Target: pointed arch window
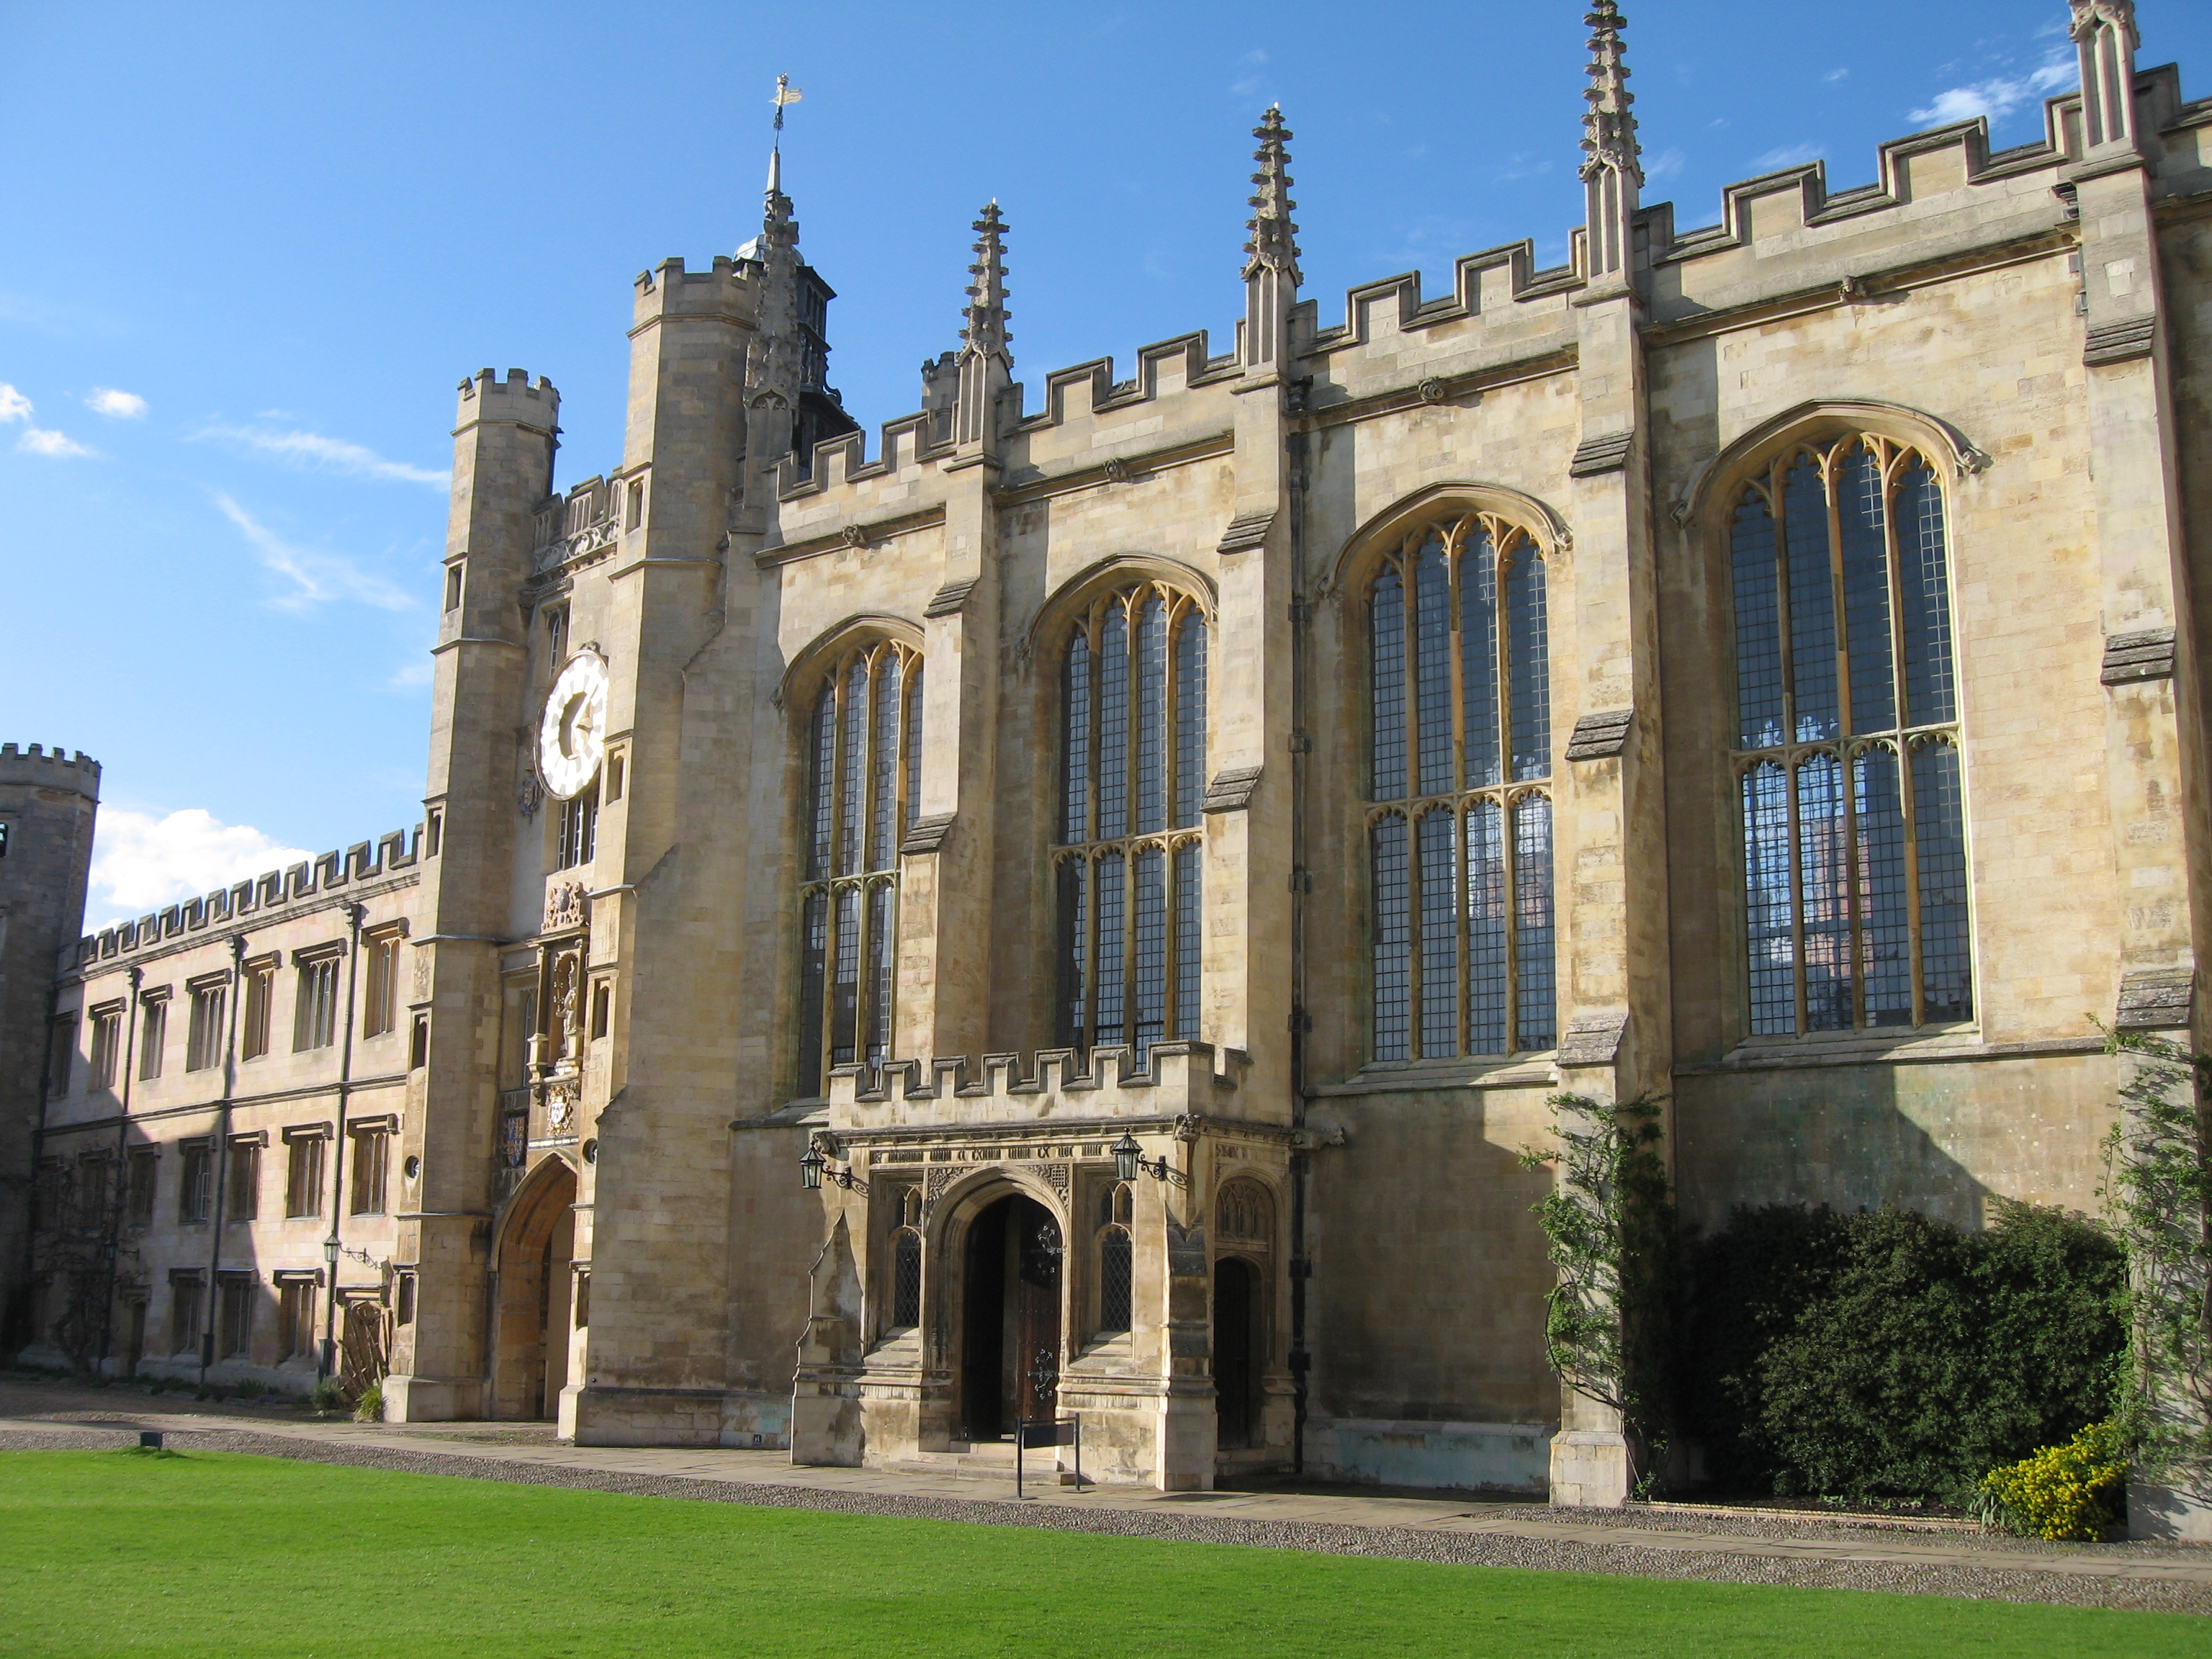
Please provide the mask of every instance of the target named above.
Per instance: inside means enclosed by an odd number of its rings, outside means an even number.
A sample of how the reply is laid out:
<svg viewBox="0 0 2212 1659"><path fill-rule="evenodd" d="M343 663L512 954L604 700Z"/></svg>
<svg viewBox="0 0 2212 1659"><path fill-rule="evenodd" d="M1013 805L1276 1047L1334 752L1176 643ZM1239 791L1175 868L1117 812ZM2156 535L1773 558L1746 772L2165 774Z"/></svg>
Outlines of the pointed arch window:
<svg viewBox="0 0 2212 1659"><path fill-rule="evenodd" d="M1855 434L1789 449L1742 489L1730 522L1738 710L1735 765L1743 839L1750 1026L1754 1036L1952 1024L1973 1018L1964 800L1943 496L1936 465L1917 451L1878 436Z"/></svg>
<svg viewBox="0 0 2212 1659"><path fill-rule="evenodd" d="M920 789L922 663L920 654L902 642L878 638L854 645L836 657L817 682L806 726L804 878L799 892L800 978L798 1085L803 1095L820 1095L826 1088L828 1067L850 1064L878 1065L890 1058L894 1010L894 949L897 908L899 843L917 813Z"/></svg>
<svg viewBox="0 0 2212 1659"><path fill-rule="evenodd" d="M1370 852L1374 1059L1383 1062L1546 1050L1557 1042L1550 695L1545 559L1527 531L1494 514L1462 511L1421 524L1380 562L1369 590L1371 739L1367 828Z"/></svg>
<svg viewBox="0 0 2212 1659"><path fill-rule="evenodd" d="M1061 787L1054 862L1058 915L1058 1041L1079 1051L1103 1044L1129 1045L1142 1066L1153 1042L1196 1037L1202 881L1200 815L1206 775L1206 620L1194 598L1164 584L1148 581L1100 596L1071 629L1062 664Z"/></svg>
<svg viewBox="0 0 2212 1659"><path fill-rule="evenodd" d="M920 1325L922 1272L921 1196L918 1188L908 1188L898 1194L898 1224L892 1233L890 1313L890 1324L893 1329L908 1328Z"/></svg>
<svg viewBox="0 0 2212 1659"><path fill-rule="evenodd" d="M1133 1194L1127 1183L1116 1183L1102 1193L1095 1243L1098 1276L1098 1314L1096 1328L1101 1335L1128 1332L1132 1323L1133 1266L1131 1231Z"/></svg>

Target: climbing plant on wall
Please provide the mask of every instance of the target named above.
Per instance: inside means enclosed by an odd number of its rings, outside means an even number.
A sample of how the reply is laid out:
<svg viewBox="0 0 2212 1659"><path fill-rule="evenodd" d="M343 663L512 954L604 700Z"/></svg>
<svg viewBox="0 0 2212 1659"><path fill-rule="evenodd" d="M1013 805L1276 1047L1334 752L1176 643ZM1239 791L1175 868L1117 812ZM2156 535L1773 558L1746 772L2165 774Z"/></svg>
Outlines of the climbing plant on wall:
<svg viewBox="0 0 2212 1659"><path fill-rule="evenodd" d="M1629 1437L1632 1462L1656 1437L1663 1417L1667 1319L1674 1231L1670 1182L1661 1154L1662 1101L1644 1096L1618 1104L1564 1093L1553 1097L1557 1147L1523 1149L1518 1157L1524 1170L1557 1169L1553 1188L1533 1210L1547 1239L1547 1256L1558 1277L1547 1299L1546 1353L1551 1368L1575 1391L1619 1413Z"/></svg>

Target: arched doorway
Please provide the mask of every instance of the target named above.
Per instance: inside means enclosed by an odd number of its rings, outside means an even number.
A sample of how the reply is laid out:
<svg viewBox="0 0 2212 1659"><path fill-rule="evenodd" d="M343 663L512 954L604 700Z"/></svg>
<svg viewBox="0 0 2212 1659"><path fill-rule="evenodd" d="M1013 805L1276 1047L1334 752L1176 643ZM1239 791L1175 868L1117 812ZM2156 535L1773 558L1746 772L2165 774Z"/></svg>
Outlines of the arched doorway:
<svg viewBox="0 0 2212 1659"><path fill-rule="evenodd" d="M1217 1445L1224 1449L1243 1449L1254 1445L1260 1417L1257 1397L1259 1341L1260 1276L1251 1263L1235 1257L1223 1257L1216 1262L1212 1302L1212 1367L1217 1400Z"/></svg>
<svg viewBox="0 0 2212 1659"><path fill-rule="evenodd" d="M498 1291L492 1414L499 1419L553 1419L557 1413L560 1392L568 1380L575 1177L567 1164L556 1157L541 1162L518 1194L503 1231L496 1266Z"/></svg>
<svg viewBox="0 0 2212 1659"><path fill-rule="evenodd" d="M970 1442L994 1440L1012 1434L1017 1418L1040 1419L1054 1411L1060 1358L1062 1234L1050 1210L1029 1197L1015 1195L999 1200L978 1212L967 1231L963 1277L962 1398L963 1425Z"/></svg>

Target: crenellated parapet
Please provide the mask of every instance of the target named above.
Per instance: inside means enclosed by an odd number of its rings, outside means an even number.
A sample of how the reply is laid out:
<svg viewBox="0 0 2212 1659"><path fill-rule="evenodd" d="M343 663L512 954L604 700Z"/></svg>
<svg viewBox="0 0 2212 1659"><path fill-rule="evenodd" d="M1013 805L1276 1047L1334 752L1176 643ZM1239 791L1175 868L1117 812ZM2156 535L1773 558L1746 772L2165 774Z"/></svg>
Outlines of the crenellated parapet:
<svg viewBox="0 0 2212 1659"><path fill-rule="evenodd" d="M525 369L509 368L503 380L488 366L459 383L456 423L457 430L481 422L519 424L549 434L557 432L560 395L550 380L541 375L533 382Z"/></svg>
<svg viewBox="0 0 2212 1659"><path fill-rule="evenodd" d="M57 970L64 973L85 969L100 962L131 956L222 925L253 918L259 926L274 922L289 912L337 892L399 876L417 867L423 855L424 826L419 823L411 831L396 831L226 887L88 935L62 951Z"/></svg>
<svg viewBox="0 0 2212 1659"><path fill-rule="evenodd" d="M101 769L100 763L78 750L73 757L62 744L48 750L37 743L23 746L12 743L0 744L0 785L17 785L63 789L97 800Z"/></svg>
<svg viewBox="0 0 2212 1659"><path fill-rule="evenodd" d="M967 1055L890 1062L880 1066L843 1066L831 1069L828 1103L832 1124L850 1130L890 1127L906 1123L971 1123L1169 1119L1206 1115L1265 1119L1274 1115L1264 1104L1238 1094L1250 1061L1244 1051L1195 1042L1172 1042L1152 1044L1141 1068L1128 1047L1103 1045L1083 1053L1066 1048L1036 1050L1025 1068L1020 1054L985 1054L977 1076Z"/></svg>

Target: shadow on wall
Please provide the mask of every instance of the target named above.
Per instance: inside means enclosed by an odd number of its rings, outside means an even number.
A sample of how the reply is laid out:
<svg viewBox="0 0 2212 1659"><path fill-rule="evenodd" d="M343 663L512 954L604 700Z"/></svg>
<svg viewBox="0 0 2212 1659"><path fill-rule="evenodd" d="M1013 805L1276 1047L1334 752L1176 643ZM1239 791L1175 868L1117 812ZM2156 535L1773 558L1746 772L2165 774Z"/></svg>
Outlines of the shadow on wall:
<svg viewBox="0 0 2212 1659"><path fill-rule="evenodd" d="M1965 1079L1940 1079L1907 1102L1899 1100L1898 1066L1869 1065L1739 1076L1694 1076L1678 1079L1675 1115L1677 1199L1684 1223L1710 1231L1725 1224L1733 1208L1780 1204L1826 1205L1842 1212L1896 1206L1973 1230L1985 1225L1992 1189L1940 1143L1923 1121L1936 1123L1955 1144L1995 1126L1960 1121L1980 1116L1978 1098L1948 1099L1948 1091L1972 1088ZM1976 1068L1941 1068L1954 1074Z"/></svg>

